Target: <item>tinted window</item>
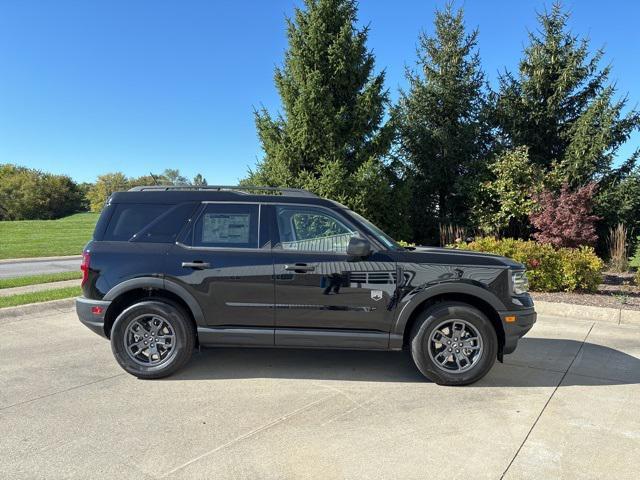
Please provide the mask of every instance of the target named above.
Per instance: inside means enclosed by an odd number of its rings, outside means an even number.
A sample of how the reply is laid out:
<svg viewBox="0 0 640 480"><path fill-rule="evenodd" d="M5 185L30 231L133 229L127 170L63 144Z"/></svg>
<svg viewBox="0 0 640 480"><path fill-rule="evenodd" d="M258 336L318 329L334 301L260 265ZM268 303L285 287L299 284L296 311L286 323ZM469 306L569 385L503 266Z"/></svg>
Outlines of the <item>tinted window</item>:
<svg viewBox="0 0 640 480"><path fill-rule="evenodd" d="M350 238L359 236L358 232L337 216L325 210L306 207L296 207L276 206L276 212L278 228L280 239L279 248L286 250L331 252L345 253L349 242Z"/></svg>
<svg viewBox="0 0 640 480"><path fill-rule="evenodd" d="M208 204L195 224L193 232L193 246L232 248L258 248L258 205Z"/></svg>
<svg viewBox="0 0 640 480"><path fill-rule="evenodd" d="M172 243L176 241L178 235L183 228L187 220L194 211L198 204L194 203L185 203L173 207L158 217L141 231L136 233L135 237L135 241L158 243Z"/></svg>
<svg viewBox="0 0 640 480"><path fill-rule="evenodd" d="M166 211L171 206L156 204L117 204L104 236L104 240L117 241L128 241L136 234Z"/></svg>

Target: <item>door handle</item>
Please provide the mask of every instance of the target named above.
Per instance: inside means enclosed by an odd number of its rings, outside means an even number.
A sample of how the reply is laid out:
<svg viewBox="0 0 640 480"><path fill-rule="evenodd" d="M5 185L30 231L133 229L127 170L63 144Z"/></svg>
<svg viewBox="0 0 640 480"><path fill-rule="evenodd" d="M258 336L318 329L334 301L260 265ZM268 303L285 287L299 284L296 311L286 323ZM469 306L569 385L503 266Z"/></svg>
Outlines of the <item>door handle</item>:
<svg viewBox="0 0 640 480"><path fill-rule="evenodd" d="M184 268L205 269L210 267L210 263L206 262L199 261L195 261L193 262L182 262L181 266Z"/></svg>
<svg viewBox="0 0 640 480"><path fill-rule="evenodd" d="M284 269L288 271L293 271L299 273L311 272L315 270L315 266L311 265L303 264L295 264L293 265L285 265Z"/></svg>

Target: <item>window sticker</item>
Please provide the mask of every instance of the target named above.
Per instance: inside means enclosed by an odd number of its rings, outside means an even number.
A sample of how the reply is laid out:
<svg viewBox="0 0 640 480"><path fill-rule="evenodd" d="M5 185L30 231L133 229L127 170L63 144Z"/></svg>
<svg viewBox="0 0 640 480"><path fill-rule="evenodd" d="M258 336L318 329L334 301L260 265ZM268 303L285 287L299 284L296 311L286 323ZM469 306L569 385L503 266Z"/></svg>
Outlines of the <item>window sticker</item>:
<svg viewBox="0 0 640 480"><path fill-rule="evenodd" d="M202 238L202 243L249 243L250 227L250 214L229 214L207 213L203 217Z"/></svg>

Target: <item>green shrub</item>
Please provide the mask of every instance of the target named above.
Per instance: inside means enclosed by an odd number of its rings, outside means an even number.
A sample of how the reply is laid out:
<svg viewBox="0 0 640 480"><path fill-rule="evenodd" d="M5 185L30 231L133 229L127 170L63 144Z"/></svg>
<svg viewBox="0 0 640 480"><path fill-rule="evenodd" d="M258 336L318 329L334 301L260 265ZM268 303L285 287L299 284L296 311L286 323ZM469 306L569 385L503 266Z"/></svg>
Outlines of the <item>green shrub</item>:
<svg viewBox="0 0 640 480"><path fill-rule="evenodd" d="M494 238L487 237L478 239L473 242L456 245L457 248L492 253L511 258L518 262L522 263L526 266L531 290L543 292L568 291L578 291L591 292L596 291L601 280L602 260L598 258L591 247L569 248L556 249L548 244L544 244L533 241L524 241L507 238L499 240Z"/></svg>
<svg viewBox="0 0 640 480"><path fill-rule="evenodd" d="M564 248L559 250L560 257L562 262L562 268L564 283L564 291L577 291L594 292L602 281L601 271L604 265L603 261L596 255L592 247L583 246L576 249Z"/></svg>

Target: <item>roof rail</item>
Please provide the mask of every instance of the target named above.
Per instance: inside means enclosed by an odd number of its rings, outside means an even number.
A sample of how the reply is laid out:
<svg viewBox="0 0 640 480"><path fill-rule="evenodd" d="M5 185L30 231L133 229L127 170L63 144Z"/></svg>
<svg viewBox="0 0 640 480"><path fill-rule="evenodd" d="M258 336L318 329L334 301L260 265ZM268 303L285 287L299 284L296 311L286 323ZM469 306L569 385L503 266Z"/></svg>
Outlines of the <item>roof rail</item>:
<svg viewBox="0 0 640 480"><path fill-rule="evenodd" d="M137 186L128 190L131 191L191 191L195 190L228 191L240 194L252 194L252 192L273 192L283 195L299 197L308 197L317 198L317 195L307 190L294 188L261 186L234 186L212 185L202 186L186 185L182 186L164 185L156 185L154 186Z"/></svg>

